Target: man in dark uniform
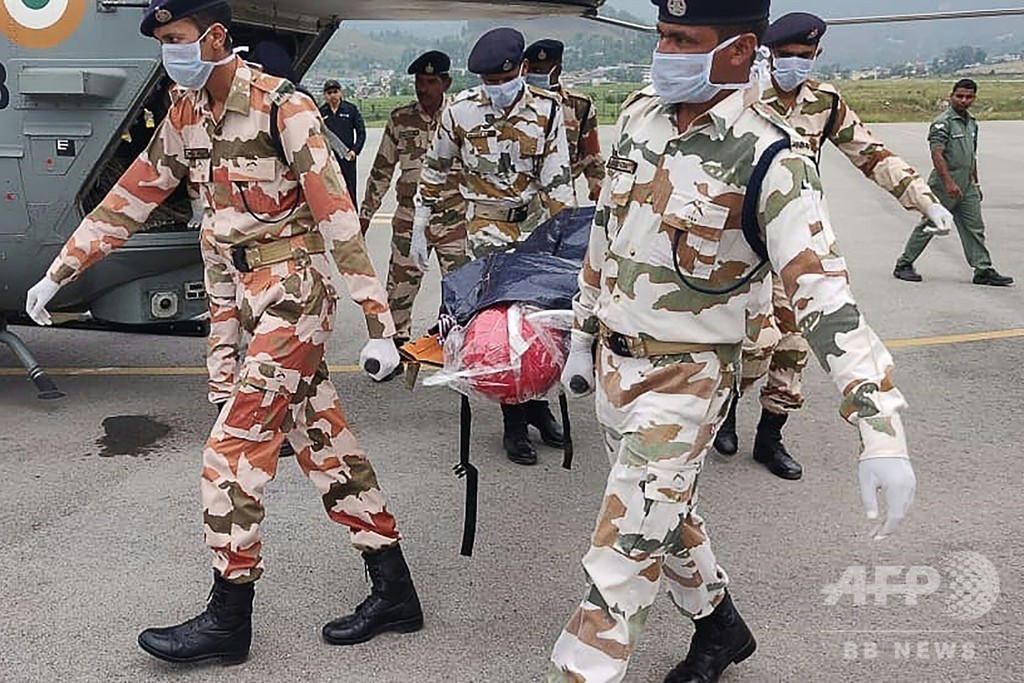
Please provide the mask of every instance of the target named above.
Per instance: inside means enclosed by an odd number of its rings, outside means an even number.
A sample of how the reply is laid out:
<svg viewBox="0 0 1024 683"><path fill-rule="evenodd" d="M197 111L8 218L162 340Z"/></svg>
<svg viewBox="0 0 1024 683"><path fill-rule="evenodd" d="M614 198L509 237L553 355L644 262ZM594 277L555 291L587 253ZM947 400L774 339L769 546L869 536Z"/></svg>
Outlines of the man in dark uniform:
<svg viewBox="0 0 1024 683"><path fill-rule="evenodd" d="M320 111L328 127L342 142L349 149L341 163L343 176L354 205L358 211L357 188L357 169L356 160L366 143L366 129L361 113L355 104L344 101L342 87L339 81L332 79L325 81L324 90L326 101Z"/></svg>

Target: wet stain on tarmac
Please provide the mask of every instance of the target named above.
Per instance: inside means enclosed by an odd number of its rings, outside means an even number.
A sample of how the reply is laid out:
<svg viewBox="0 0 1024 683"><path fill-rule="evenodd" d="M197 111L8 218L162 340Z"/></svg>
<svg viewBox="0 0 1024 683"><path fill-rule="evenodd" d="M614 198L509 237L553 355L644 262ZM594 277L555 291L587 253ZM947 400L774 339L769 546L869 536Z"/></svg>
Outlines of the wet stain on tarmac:
<svg viewBox="0 0 1024 683"><path fill-rule="evenodd" d="M106 434L96 442L100 449L100 457L130 456L137 457L148 454L155 444L170 433L171 428L146 416L117 416L106 418L102 424Z"/></svg>

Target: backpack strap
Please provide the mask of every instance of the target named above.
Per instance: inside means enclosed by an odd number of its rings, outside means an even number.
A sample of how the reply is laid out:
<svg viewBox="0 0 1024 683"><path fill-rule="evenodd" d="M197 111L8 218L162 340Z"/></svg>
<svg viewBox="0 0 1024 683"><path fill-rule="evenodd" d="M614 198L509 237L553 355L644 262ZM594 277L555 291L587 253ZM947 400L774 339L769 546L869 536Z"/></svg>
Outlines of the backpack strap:
<svg viewBox="0 0 1024 683"><path fill-rule="evenodd" d="M551 106L548 121L545 130L545 140L549 137L553 129L556 110L556 107L560 106L559 102L552 98L551 101Z"/></svg>
<svg viewBox="0 0 1024 683"><path fill-rule="evenodd" d="M741 224L744 236L748 244L763 262L767 262L769 258L767 247L761 233L758 217L758 210L763 184L772 163L780 152L791 147L791 139L787 136L771 145L762 155L755 167L747 186L743 204Z"/></svg>
<svg viewBox="0 0 1024 683"><path fill-rule="evenodd" d="M833 134L833 130L836 125L839 111L840 99L839 95L834 93L830 93L832 100L832 104L830 110L830 114L824 129L820 140L815 163L820 168L821 155L826 142L830 140Z"/></svg>
<svg viewBox="0 0 1024 683"><path fill-rule="evenodd" d="M280 108L279 104L276 100L272 102L269 114L270 118L270 128L269 132L272 143L280 159L286 164L288 163L283 146L279 126L279 120Z"/></svg>

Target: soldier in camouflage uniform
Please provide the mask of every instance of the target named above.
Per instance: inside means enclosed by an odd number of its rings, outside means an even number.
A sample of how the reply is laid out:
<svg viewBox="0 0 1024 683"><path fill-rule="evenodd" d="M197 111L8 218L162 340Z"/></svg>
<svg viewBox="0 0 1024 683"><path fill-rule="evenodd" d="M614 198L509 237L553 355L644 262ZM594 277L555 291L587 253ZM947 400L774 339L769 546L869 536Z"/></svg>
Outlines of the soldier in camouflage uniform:
<svg viewBox="0 0 1024 683"><path fill-rule="evenodd" d="M805 13L790 13L775 21L765 34L764 44L771 49L773 62L772 87L764 93L764 102L809 141L815 158L819 163L823 145L830 141L867 177L898 200L906 209L919 211L923 216L933 218L941 231L948 234L953 218L912 167L893 153L870 132L833 86L809 79L827 25L820 17ZM753 305L750 311L750 329L757 332L745 342L739 396L768 376L760 394L762 411L754 442L753 458L778 477L790 480L802 478L802 468L783 443L782 430L790 414L804 406L801 379L809 357L809 349L797 325L794 309L784 291L782 281L777 274L772 277L771 301L765 310ZM716 437L715 448L724 455L733 455L739 450L735 419L737 397L733 400L726 420Z"/></svg>
<svg viewBox="0 0 1024 683"><path fill-rule="evenodd" d="M530 218L530 202L538 195L546 215L554 216L564 208L576 206L561 100L550 93L525 85L524 36L512 28L499 28L486 33L476 43L469 58L468 69L481 77L483 84L458 94L446 109L422 170L412 238L412 259L422 271L427 266L426 228L435 217L444 211L450 176L461 166L459 191L467 203L468 249L473 259L514 248L522 236L521 225ZM528 466L537 463L537 454L529 439L527 425L535 425L547 445L560 448L563 444L563 434L546 401L531 401L522 405L502 405L504 424L503 444L511 461Z"/></svg>
<svg viewBox="0 0 1024 683"><path fill-rule="evenodd" d="M124 243L143 225L151 212L186 178L199 186L209 209L203 254L217 254L219 276L236 288L240 327L251 336L248 353L204 451L201 485L205 538L213 554L214 584L206 611L176 627L146 630L138 637L141 648L166 661L244 660L249 654L254 583L262 575L261 526L264 518L263 491L276 474L279 447L287 435L295 446L299 465L318 491L330 519L349 528L351 544L362 552L374 590L353 614L325 625L322 636L332 644L365 642L383 630L414 631L422 626L421 608L399 545L400 536L373 469L348 426L323 355L333 327L338 283L332 282L330 260L334 260L353 300L363 308L370 338L360 357L364 367L378 366L374 376L378 380L398 366L392 318L360 233L357 215L323 133L323 124L314 103L285 80L263 74L231 53L231 11L226 3L204 0L157 0L146 12L141 32L162 42L164 67L180 87L174 90L172 107L148 146L96 210L85 218L26 303L31 315L46 322L45 306L57 290Z"/></svg>
<svg viewBox="0 0 1024 683"><path fill-rule="evenodd" d="M395 168L399 167L399 177L396 183L398 206L392 222L392 253L387 287L390 306L397 330L395 343L400 346L410 339L413 304L420 289L423 274L410 257L415 195L424 159L435 136L441 116L447 104L445 94L451 86L450 58L442 52L432 51L419 56L408 68L408 73L415 75L417 101L394 110L385 129L370 175L360 213L362 229L365 235L391 184ZM426 232L428 248L436 252L443 277L469 261L466 244L466 206L458 189L459 175L457 167L448 176L437 211L433 213Z"/></svg>
<svg viewBox="0 0 1024 683"><path fill-rule="evenodd" d="M752 655L756 640L732 603L725 571L717 565L706 525L696 511L698 478L735 386L750 289L764 279L762 245L745 237L741 215L749 191L753 222L746 227L761 240L789 298L801 301L796 317L810 345L842 394L841 414L862 436L858 472L868 517L878 517L876 487L886 492L890 515L877 535L891 534L910 507L915 486L900 416L905 401L893 382L893 359L860 314L850 290L844 260L839 254L808 143L759 99L759 88L747 86L759 34L767 27L769 0L659 0L659 43L652 67L653 86L630 98L621 113L580 281L571 351L562 379L567 391L579 396L596 387L596 410L612 466L590 549L582 560L591 586L554 646L547 680L552 683L613 683L623 680L663 577L676 607L696 624L688 655L665 679L666 683L715 683L725 668ZM766 172L759 180L753 171L765 159Z"/></svg>
<svg viewBox="0 0 1024 683"><path fill-rule="evenodd" d="M590 201L598 199L606 172L600 147L597 111L593 101L589 95L566 88L559 82L563 67L564 43L553 39L542 39L526 48L525 57L529 64L528 83L534 87L552 92L560 98L562 104L573 176L574 180L584 175L588 184Z"/></svg>

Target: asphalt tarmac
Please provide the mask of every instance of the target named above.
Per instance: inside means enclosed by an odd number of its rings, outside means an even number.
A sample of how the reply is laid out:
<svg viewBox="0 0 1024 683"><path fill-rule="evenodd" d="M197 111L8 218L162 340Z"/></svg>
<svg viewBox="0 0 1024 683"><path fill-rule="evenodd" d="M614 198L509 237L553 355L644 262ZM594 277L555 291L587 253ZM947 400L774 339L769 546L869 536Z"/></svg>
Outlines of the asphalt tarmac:
<svg viewBox="0 0 1024 683"><path fill-rule="evenodd" d="M366 334L357 307L344 301L328 356L351 423L374 462L406 540L404 547L426 610L427 628L415 635L385 635L363 646L340 648L323 645L318 636L322 623L350 611L367 593L361 562L293 461L282 461L277 479L268 487L265 532L266 575L257 586L254 644L250 660L240 667L176 667L153 660L135 645L138 630L188 619L202 609L211 579L199 508L200 449L214 416L205 396L202 339L17 328L69 396L56 402L39 402L8 351L0 348L0 467L4 472L0 516L0 681L285 681L503 683L541 680L551 646L585 590L579 561L588 544L607 470L590 401L573 405L578 464L571 473L560 468L560 454L541 446L540 465L517 467L503 458L498 407L477 403L473 449L481 473L479 533L474 557L459 557L464 485L450 469L457 459L458 400L449 390L374 383L353 369ZM934 241L917 265L926 282L914 285L893 280L892 267L915 220L831 149L822 165L834 223L863 313L894 352L898 383L911 405L904 417L919 481L916 505L898 536L876 543L860 503L855 474L857 431L838 418L838 393L816 364L806 374L807 405L786 428L787 443L806 469L800 482L778 481L749 458L758 405L752 395L740 407L741 453L732 458L711 454L699 502L736 601L760 643L755 657L726 671L723 682L1020 682L1024 673L1018 652L1024 619L1020 562L1024 513L1021 421L1024 337L1021 286L1002 290L974 286L956 236ZM982 123L980 159L989 242L998 269L1024 278L1020 164L1024 123ZM664 598L654 608L626 680L656 682L685 654L692 628ZM875 127L893 149L919 168L929 168L924 124ZM369 245L382 274L388 257L389 221L381 217L373 226ZM427 327L438 297L435 267L416 312L418 330ZM360 176L364 180L381 132L372 131Z"/></svg>

